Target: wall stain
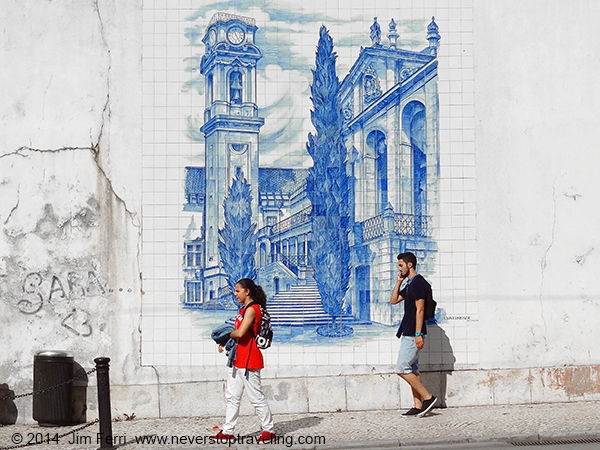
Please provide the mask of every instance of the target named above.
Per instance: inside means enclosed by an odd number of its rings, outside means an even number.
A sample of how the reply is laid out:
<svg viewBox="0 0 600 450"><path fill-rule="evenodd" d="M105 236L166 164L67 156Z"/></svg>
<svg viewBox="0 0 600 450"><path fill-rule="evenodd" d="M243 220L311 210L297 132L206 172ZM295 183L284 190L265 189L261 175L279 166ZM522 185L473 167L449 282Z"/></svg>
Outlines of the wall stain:
<svg viewBox="0 0 600 450"><path fill-rule="evenodd" d="M577 199L582 197L582 195L575 193L566 193L568 192L564 193L564 196L573 200L574 201L576 201L579 200Z"/></svg>
<svg viewBox="0 0 600 450"><path fill-rule="evenodd" d="M289 394L290 384L286 382L282 382L277 384L277 392L274 391L272 386L263 386L264 393L266 398L269 400L275 399L273 400L281 401L288 400Z"/></svg>
<svg viewBox="0 0 600 450"><path fill-rule="evenodd" d="M594 251L594 247L592 247L592 248L582 255L576 256L575 261L578 264L583 265L585 262L587 257Z"/></svg>
<svg viewBox="0 0 600 450"><path fill-rule="evenodd" d="M133 398L132 408L137 408L138 406L142 406L150 404L152 400L152 396L146 391L135 391L132 396Z"/></svg>
<svg viewBox="0 0 600 450"><path fill-rule="evenodd" d="M600 394L600 366L583 366L579 367L551 368L542 370L542 385L549 388L564 391L570 398L583 396L593 394Z"/></svg>
<svg viewBox="0 0 600 450"><path fill-rule="evenodd" d="M477 385L482 386L488 387L492 387L496 378L494 373L493 372L489 372L489 376L488 376L484 379L478 382Z"/></svg>

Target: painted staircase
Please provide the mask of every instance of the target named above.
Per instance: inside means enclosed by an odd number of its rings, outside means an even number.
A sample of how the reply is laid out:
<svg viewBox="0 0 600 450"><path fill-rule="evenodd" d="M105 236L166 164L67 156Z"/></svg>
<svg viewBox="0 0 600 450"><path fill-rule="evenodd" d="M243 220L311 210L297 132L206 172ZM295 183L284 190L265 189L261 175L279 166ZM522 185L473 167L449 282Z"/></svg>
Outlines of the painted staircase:
<svg viewBox="0 0 600 450"><path fill-rule="evenodd" d="M267 303L267 309L271 317L271 322L272 326L290 326L319 325L326 325L332 323L332 318L323 308L320 295L316 284L290 286L290 290L286 291L280 292L269 299ZM355 318L351 316L342 316L337 318L345 322L356 322Z"/></svg>

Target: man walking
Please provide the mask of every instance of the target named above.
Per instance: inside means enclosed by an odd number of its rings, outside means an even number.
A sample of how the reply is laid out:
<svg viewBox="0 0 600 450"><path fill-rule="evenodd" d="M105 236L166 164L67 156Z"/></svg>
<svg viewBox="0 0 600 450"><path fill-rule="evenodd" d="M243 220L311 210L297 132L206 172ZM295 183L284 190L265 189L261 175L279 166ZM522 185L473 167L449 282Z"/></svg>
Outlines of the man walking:
<svg viewBox="0 0 600 450"><path fill-rule="evenodd" d="M399 271L396 283L391 294L390 302L394 305L404 301L404 315L396 336L401 339L401 343L395 372L410 385L414 401L414 407L401 415L406 417L413 416L422 417L432 409L437 400L422 384L418 366L418 353L424 346L424 337L427 332L424 318L425 300L432 297L431 285L416 271L417 260L415 255L409 251L397 255ZM407 281L403 287L403 280Z"/></svg>

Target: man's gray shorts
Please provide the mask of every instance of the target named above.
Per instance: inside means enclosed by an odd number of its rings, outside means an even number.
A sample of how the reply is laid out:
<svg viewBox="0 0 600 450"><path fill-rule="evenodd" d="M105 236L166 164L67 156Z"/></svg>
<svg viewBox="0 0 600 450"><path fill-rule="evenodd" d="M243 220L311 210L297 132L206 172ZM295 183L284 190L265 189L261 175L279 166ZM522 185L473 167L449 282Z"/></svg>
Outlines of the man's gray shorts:
<svg viewBox="0 0 600 450"><path fill-rule="evenodd" d="M396 366L396 373L401 374L419 373L418 364L418 359L419 349L417 348L414 336L407 336L401 335L401 345L399 350L397 363Z"/></svg>

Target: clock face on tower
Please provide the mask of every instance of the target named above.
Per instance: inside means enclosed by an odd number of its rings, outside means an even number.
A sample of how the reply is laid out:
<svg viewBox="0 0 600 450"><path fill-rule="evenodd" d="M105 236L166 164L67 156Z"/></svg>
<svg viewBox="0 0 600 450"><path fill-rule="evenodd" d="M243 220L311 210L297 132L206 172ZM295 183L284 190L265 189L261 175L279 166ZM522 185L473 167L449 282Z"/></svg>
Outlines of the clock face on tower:
<svg viewBox="0 0 600 450"><path fill-rule="evenodd" d="M235 45L242 43L245 37L245 33L243 29L241 27L237 26L232 26L227 32L227 37L230 42Z"/></svg>
<svg viewBox="0 0 600 450"><path fill-rule="evenodd" d="M214 28L210 30L209 29L208 39L209 45L213 46L216 42L217 37L215 29Z"/></svg>

